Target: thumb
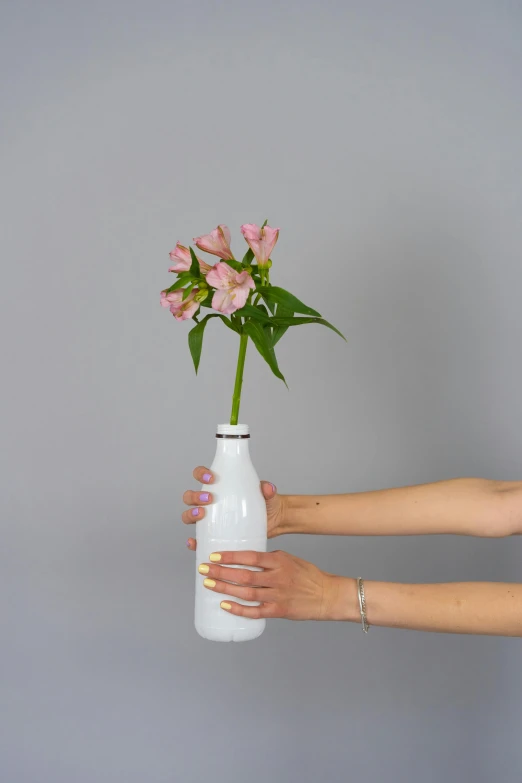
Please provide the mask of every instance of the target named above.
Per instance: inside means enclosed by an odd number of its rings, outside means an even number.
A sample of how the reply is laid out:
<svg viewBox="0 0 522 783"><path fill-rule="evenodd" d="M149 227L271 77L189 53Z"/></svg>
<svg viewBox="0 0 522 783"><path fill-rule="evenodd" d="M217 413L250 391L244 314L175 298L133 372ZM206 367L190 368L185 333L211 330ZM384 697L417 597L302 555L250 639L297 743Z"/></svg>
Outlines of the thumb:
<svg viewBox="0 0 522 783"><path fill-rule="evenodd" d="M266 500L269 501L273 499L277 494L277 490L276 486L272 483L267 481L261 481L261 485L262 493Z"/></svg>

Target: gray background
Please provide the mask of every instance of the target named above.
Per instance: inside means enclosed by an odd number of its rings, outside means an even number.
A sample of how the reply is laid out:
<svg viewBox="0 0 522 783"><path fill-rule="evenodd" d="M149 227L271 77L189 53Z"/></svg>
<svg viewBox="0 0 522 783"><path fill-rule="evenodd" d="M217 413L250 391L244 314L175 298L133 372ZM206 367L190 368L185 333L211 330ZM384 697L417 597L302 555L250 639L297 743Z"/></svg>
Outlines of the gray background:
<svg viewBox="0 0 522 783"><path fill-rule="evenodd" d="M193 556L185 550L180 497L196 464L212 461L214 425L228 417L237 346L231 333L212 322L207 334L200 377L195 380L186 344L187 324L179 325L158 304L172 246L225 221L238 234L240 223L268 219L282 228L273 277L332 319L349 337L348 345L326 330L306 326L286 336L278 352L290 393L249 353L241 419L253 427L253 457L261 475L288 492L341 492L465 476L521 478L522 182L522 10L516 2L333 2L55 2L3 2L0 51L2 82L1 166L3 398L2 454L0 779L5 783L129 783L281 781L519 781L522 773L520 641L375 629L365 638L357 626L273 621L260 641L223 646L199 640L192 627ZM437 538L332 540L289 537L273 543L334 572L395 581L521 580L520 541Z"/></svg>

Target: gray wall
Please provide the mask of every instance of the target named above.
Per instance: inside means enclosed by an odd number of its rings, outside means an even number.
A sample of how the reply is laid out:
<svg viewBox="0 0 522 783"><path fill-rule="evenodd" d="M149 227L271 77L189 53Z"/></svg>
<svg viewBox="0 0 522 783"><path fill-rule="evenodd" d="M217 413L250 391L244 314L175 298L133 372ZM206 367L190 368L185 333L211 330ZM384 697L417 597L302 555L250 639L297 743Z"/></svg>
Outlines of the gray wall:
<svg viewBox="0 0 522 783"><path fill-rule="evenodd" d="M49 2L4 3L1 12L2 125L1 164L3 398L0 578L1 628L0 780L4 783L124 783L308 781L520 781L522 698L519 640L450 637L374 628L366 638L357 626L272 622L262 639L252 644L219 646L199 639L192 628L193 556L186 551L180 499L195 464L212 460L214 425L228 416L237 345L225 329L209 327L199 380L193 376L184 326L159 309L158 291L167 284L168 250L223 221L232 227L266 218L282 228L273 276L332 319L349 337L348 346L326 330L306 327L286 337L278 352L291 392L273 378L253 352L248 358L242 418L254 429L253 452L260 474L288 492L343 492L469 475L512 479L521 477L522 108L520 103L522 11L508 0L416 2L160 2ZM450 538L349 540L289 538L273 543L337 573L401 581L521 580L520 540L476 541Z"/></svg>

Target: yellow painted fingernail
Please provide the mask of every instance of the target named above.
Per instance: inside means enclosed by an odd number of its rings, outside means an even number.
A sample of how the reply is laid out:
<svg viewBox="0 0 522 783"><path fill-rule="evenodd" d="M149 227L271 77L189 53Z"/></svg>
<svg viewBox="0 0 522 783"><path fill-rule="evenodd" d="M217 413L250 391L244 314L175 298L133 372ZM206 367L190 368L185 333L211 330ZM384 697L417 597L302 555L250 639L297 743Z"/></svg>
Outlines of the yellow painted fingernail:
<svg viewBox="0 0 522 783"><path fill-rule="evenodd" d="M216 582L212 579L206 578L203 583L205 587L212 588L213 588L216 586Z"/></svg>
<svg viewBox="0 0 522 783"><path fill-rule="evenodd" d="M221 561L222 557L221 554L216 553L212 553L209 558L211 562L217 562Z"/></svg>
<svg viewBox="0 0 522 783"><path fill-rule="evenodd" d="M201 564L200 566L199 564L198 570L200 574L207 574L209 571L209 566L205 564Z"/></svg>
<svg viewBox="0 0 522 783"><path fill-rule="evenodd" d="M224 601L220 603L220 607L225 610L228 611L232 608L230 603Z"/></svg>

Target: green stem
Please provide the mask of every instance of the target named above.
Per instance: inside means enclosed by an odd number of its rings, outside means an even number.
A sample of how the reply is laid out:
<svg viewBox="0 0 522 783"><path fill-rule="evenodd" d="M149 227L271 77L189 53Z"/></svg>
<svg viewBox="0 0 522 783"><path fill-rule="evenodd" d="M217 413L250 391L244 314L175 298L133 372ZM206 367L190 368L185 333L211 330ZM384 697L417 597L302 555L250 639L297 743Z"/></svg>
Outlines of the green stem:
<svg viewBox="0 0 522 783"><path fill-rule="evenodd" d="M236 375L233 395L231 416L230 421L230 425L236 425L238 421L244 368L248 341L248 335L243 333L240 337L240 344L238 358Z"/></svg>

